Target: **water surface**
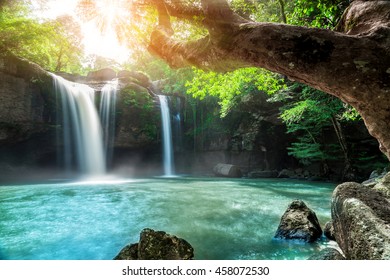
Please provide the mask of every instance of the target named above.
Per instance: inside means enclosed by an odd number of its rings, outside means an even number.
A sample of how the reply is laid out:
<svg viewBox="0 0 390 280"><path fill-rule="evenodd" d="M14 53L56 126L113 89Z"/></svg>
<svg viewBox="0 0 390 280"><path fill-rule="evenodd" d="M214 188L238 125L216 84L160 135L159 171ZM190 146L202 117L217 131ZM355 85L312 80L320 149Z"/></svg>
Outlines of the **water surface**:
<svg viewBox="0 0 390 280"><path fill-rule="evenodd" d="M311 244L273 240L273 236L279 223L281 216L292 199L301 199L316 212L322 226L330 219L330 198L335 184L269 179L263 180L245 179L229 180L212 178L208 179L180 178L153 178L101 183L97 182L85 182L8 186L0 186L0 259L33 259L37 260L58 259L63 260L68 259L77 260L112 259L126 244L138 242L140 230L147 227L157 230L162 230L185 239L195 248L195 259L305 259L322 248L334 245L324 240Z"/></svg>

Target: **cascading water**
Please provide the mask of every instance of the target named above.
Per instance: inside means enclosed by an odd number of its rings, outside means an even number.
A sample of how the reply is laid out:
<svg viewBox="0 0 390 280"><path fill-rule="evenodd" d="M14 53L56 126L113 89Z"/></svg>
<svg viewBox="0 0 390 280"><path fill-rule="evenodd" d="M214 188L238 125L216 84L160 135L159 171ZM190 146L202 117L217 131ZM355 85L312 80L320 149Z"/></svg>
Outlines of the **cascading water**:
<svg viewBox="0 0 390 280"><path fill-rule="evenodd" d="M174 127L174 131L173 136L174 134L173 140L175 140L174 144L175 148L175 151L181 151L181 150L183 146L182 139L183 139L182 134L182 121L180 111L181 113L181 99L180 97L176 97L176 112L174 115L174 124L173 129Z"/></svg>
<svg viewBox="0 0 390 280"><path fill-rule="evenodd" d="M163 154L164 176L173 176L174 174L173 154L172 143L172 137L171 126L169 106L168 101L168 97L163 95L158 95L160 103L161 113L163 132Z"/></svg>
<svg viewBox="0 0 390 280"><path fill-rule="evenodd" d="M115 137L115 118L117 91L118 81L117 79L108 83L102 88L101 93L100 107L99 110L103 133L103 144L107 167L111 164L113 153L113 148Z"/></svg>
<svg viewBox="0 0 390 280"><path fill-rule="evenodd" d="M54 85L57 96L60 98L62 110L63 143L64 161L66 170L71 172L73 163L76 162L82 174L89 176L103 175L106 169L105 164L105 157L103 152L102 135L101 125L99 119L94 103L94 90L86 85L70 82L59 76L53 75Z"/></svg>

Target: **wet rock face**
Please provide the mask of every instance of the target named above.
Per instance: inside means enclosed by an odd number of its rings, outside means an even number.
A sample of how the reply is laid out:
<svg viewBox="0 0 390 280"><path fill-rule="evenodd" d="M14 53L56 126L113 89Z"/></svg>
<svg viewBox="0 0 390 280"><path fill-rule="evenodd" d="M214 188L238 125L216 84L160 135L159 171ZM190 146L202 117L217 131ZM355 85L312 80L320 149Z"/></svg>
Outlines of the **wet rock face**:
<svg viewBox="0 0 390 280"><path fill-rule="evenodd" d="M319 223L314 211L307 207L303 201L299 200L294 200L288 207L282 217L278 228L275 234L274 238L285 239L290 239L299 240L307 242L313 242L320 238L322 234L322 230Z"/></svg>
<svg viewBox="0 0 390 280"><path fill-rule="evenodd" d="M156 231L147 228L141 231L139 243L128 245L122 249L114 259L117 260L189 260L194 258L194 248L185 240L169 234L163 231Z"/></svg>
<svg viewBox="0 0 390 280"><path fill-rule="evenodd" d="M52 124L56 116L55 103L56 105L55 95L51 94L52 90L52 78L47 72L37 65L28 61L9 54L4 54L0 53L0 162L1 178L6 180L14 178L27 177L27 166L38 168L41 166L48 166L52 168L56 161L55 156L55 147L49 143L56 137L56 127Z"/></svg>
<svg viewBox="0 0 390 280"><path fill-rule="evenodd" d="M37 65L22 59L12 56L0 56L0 144L14 143L26 140L36 133L40 133L48 130L48 123L53 110L47 106L56 101L48 95L49 86L44 84L51 83L51 77L41 68Z"/></svg>
<svg viewBox="0 0 390 280"><path fill-rule="evenodd" d="M390 259L390 203L388 197L384 196L384 191L390 186L385 178L378 186L373 188L356 183L350 182L344 183L338 186L333 193L331 210L336 241L344 253L347 259L358 259L362 260L381 259Z"/></svg>

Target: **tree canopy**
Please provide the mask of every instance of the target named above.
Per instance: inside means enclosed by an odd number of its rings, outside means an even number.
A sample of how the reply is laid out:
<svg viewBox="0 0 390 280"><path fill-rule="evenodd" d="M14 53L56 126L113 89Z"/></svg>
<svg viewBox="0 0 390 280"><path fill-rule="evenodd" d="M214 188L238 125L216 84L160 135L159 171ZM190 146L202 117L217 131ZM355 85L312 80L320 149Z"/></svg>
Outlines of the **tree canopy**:
<svg viewBox="0 0 390 280"><path fill-rule="evenodd" d="M326 29L310 28L301 26L272 23L256 22L234 12L226 0L203 0L200 5L189 5L188 2L154 1L159 13L159 23L151 35L149 50L168 62L173 67L181 67L192 65L205 70L227 71L250 66L263 68L286 75L292 80L296 80L336 96L356 109L363 118L370 133L378 139L382 151L390 158L390 128L388 124L390 113L388 100L390 75L390 55L388 46L390 45L390 1L372 1L354 0L344 13L335 31ZM173 37L174 31L171 22L172 16L191 21L195 24L201 24L208 31L207 35L199 39L185 42L178 41ZM193 19L203 18L202 22Z"/></svg>
<svg viewBox="0 0 390 280"><path fill-rule="evenodd" d="M136 61L130 62L127 67L136 65L157 78L170 77L173 82L165 84L166 90L185 90L199 97L203 97L207 94L219 97L223 115L235 105L237 94L247 94L252 89L276 92L284 87L284 80L298 81L335 96L354 107L361 115L372 135L378 139L383 152L390 158L390 129L388 123L390 116L389 104L390 62L389 46L390 42L390 1L378 0L357 0L350 2L346 0L312 1L290 0L264 0L260 1L242 0L165 0L121 1L126 12L115 18L115 29L118 39L130 46ZM20 55L38 63L50 70L80 72L86 64L82 57L82 48L79 29L80 22L75 22L73 17L65 17L43 21L29 16L30 9L29 0L19 1L4 1L0 1L0 49ZM77 12L87 20L99 17L97 0L79 0ZM161 58L175 69L194 65L197 69L174 72L160 62L154 60L143 51L146 45L151 52ZM95 64L104 67L112 65L111 61L95 57L89 57ZM110 17L100 20L102 30L106 30ZM47 0L38 0L44 4Z"/></svg>
<svg viewBox="0 0 390 280"><path fill-rule="evenodd" d="M0 16L0 50L3 52L10 52L28 59L39 64L49 70L56 71L66 71L70 72L79 70L81 63L82 46L80 42L80 34L78 25L68 16L64 16L53 20L42 22L30 16L29 6L21 2L15 2L11 5L2 5Z"/></svg>

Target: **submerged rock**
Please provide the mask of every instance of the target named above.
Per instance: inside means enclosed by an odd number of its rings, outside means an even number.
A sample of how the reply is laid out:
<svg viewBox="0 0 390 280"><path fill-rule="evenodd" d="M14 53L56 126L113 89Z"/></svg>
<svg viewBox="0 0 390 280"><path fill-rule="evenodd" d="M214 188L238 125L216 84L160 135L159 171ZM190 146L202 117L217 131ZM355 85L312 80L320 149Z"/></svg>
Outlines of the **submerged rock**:
<svg viewBox="0 0 390 280"><path fill-rule="evenodd" d="M308 258L308 260L345 260L345 257L337 250L333 248L328 248L321 250L319 253L315 254Z"/></svg>
<svg viewBox="0 0 390 280"><path fill-rule="evenodd" d="M385 196L386 192L390 184L386 179L373 188L357 183L350 182L339 185L333 193L331 209L336 241L345 255L347 259L358 259L362 260L381 259L390 259L390 205L389 198Z"/></svg>
<svg viewBox="0 0 390 280"><path fill-rule="evenodd" d="M146 228L140 234L140 238L139 243L131 244L124 247L114 259L117 260L189 260L194 258L194 248L185 240L169 234L163 231L156 231Z"/></svg>
<svg viewBox="0 0 390 280"><path fill-rule="evenodd" d="M322 231L316 215L314 211L307 207L305 203L301 200L294 200L288 207L282 217L278 228L275 234L274 238L286 239L290 239L301 240L307 242L313 242L322 236Z"/></svg>

